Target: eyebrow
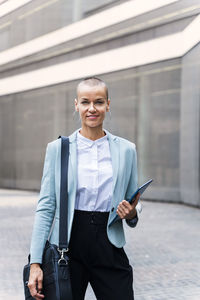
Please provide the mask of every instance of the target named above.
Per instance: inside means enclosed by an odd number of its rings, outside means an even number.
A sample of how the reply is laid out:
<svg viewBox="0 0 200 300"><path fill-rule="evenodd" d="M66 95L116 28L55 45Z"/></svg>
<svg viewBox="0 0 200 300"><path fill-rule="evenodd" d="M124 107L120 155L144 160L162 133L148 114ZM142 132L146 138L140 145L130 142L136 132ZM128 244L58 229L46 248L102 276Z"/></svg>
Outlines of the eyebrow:
<svg viewBox="0 0 200 300"><path fill-rule="evenodd" d="M95 99L95 101L100 100L105 100L105 98L99 98ZM90 100L87 98L81 97L81 100Z"/></svg>

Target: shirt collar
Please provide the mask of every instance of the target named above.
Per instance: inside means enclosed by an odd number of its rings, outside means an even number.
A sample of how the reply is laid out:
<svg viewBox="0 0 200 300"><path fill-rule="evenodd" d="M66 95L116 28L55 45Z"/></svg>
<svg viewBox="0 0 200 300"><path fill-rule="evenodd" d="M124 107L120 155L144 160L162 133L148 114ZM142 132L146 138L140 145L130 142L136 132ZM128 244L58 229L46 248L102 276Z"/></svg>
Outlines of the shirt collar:
<svg viewBox="0 0 200 300"><path fill-rule="evenodd" d="M90 147L95 144L100 145L102 144L108 139L107 134L104 136L96 140L94 140L94 141L87 138L80 134L79 130L77 133L77 141L80 142L81 142Z"/></svg>

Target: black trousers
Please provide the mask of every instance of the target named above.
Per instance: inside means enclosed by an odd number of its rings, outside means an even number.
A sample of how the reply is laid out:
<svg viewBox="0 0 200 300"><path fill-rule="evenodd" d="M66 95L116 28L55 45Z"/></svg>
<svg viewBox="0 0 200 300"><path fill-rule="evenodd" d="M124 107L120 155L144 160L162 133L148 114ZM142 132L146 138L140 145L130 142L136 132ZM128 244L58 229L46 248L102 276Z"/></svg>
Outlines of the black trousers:
<svg viewBox="0 0 200 300"><path fill-rule="evenodd" d="M69 246L69 254L70 260L69 264L71 273L71 279L73 296L73 300L83 300L84 298L88 283L90 283L97 299L100 300L134 300L133 287L133 272L123 248L118 248L111 244L107 236L106 229L108 217L108 212L91 212L75 210L74 218Z"/></svg>

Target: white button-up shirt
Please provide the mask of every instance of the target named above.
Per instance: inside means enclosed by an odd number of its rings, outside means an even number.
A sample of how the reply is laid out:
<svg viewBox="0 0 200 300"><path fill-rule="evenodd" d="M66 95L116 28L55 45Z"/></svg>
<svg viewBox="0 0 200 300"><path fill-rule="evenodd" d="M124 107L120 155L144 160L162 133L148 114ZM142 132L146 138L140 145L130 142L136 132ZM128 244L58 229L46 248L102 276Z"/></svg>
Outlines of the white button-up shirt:
<svg viewBox="0 0 200 300"><path fill-rule="evenodd" d="M77 191L76 196L75 209L81 210L92 211L109 211L111 207L112 191L113 175L111 159L109 144L108 140L107 135L94 141L93 141L82 136L78 131L77 136L77 164L78 172Z"/></svg>

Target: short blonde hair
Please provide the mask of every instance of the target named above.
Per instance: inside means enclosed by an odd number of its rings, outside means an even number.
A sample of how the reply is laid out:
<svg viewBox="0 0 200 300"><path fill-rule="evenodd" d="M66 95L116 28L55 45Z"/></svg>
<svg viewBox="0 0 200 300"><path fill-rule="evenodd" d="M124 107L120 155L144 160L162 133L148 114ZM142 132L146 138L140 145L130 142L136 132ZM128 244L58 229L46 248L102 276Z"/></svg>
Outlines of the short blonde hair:
<svg viewBox="0 0 200 300"><path fill-rule="evenodd" d="M77 88L76 91L78 96L78 94L79 88L83 85L87 85L91 87L92 86L96 86L100 85L104 87L105 87L107 101L108 99L108 88L105 82L99 78L94 76L95 77L89 77L85 78L79 82L78 86L77 84Z"/></svg>

